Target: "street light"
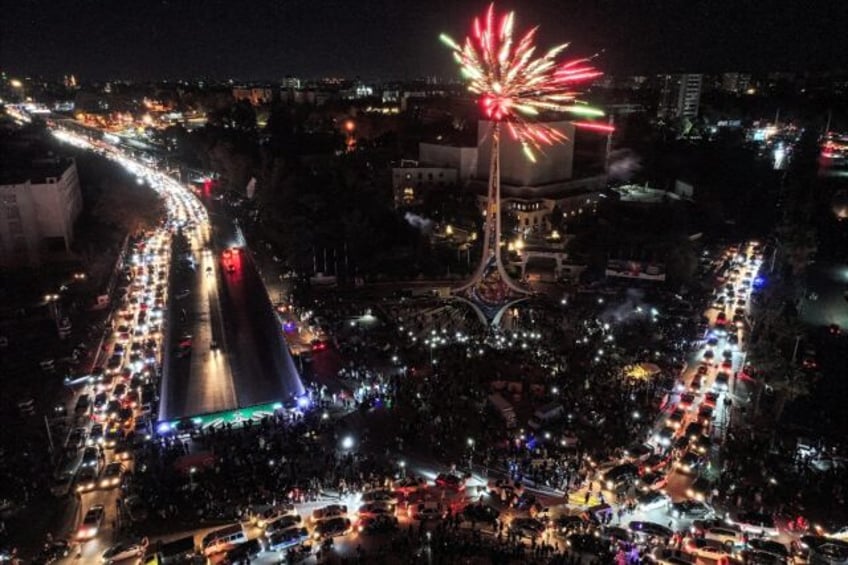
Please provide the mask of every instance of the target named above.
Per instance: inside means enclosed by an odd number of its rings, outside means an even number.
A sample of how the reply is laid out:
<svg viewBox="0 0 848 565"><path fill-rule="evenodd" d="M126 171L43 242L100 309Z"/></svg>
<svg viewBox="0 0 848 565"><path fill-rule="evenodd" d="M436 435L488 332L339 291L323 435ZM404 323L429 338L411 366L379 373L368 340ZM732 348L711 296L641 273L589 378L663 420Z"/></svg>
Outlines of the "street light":
<svg viewBox="0 0 848 565"><path fill-rule="evenodd" d="M354 440L352 436L346 436L342 439L341 443L341 447L345 450L349 450L353 448L354 444Z"/></svg>

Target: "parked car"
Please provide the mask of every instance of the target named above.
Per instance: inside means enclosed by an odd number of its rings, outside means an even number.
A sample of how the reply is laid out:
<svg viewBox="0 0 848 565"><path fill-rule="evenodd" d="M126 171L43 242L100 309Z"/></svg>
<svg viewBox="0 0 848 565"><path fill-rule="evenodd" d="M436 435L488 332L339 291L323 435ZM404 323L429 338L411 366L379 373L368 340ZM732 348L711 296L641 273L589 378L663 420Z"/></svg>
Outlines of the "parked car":
<svg viewBox="0 0 848 565"><path fill-rule="evenodd" d="M754 512L745 512L736 515L728 519L729 523L737 525L743 531L758 535L777 536L779 531L775 524L773 517L767 514Z"/></svg>
<svg viewBox="0 0 848 565"><path fill-rule="evenodd" d="M345 535L351 531L351 523L349 519L339 516L322 520L318 522L314 529L313 534L314 539L318 540L322 540L327 538Z"/></svg>
<svg viewBox="0 0 848 565"><path fill-rule="evenodd" d="M119 543L108 548L102 555L102 559L103 563L110 564L114 562L141 557L145 552L148 544L146 538L139 541Z"/></svg>
<svg viewBox="0 0 848 565"><path fill-rule="evenodd" d="M670 512L674 518L694 519L703 519L711 517L715 515L714 509L708 504L704 502L695 500L685 500L671 504Z"/></svg>

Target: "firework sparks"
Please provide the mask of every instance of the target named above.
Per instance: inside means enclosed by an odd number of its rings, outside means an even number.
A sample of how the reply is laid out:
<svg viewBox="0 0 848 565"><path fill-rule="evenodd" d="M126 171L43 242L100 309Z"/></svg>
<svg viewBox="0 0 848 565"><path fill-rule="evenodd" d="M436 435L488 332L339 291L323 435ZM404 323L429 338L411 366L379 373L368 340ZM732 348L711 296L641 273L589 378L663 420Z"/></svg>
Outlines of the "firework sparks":
<svg viewBox="0 0 848 565"><path fill-rule="evenodd" d="M560 62L556 59L569 44L558 45L539 57L533 58L537 48L534 41L538 28L532 28L517 41L513 38L514 12L498 15L491 4L483 19L475 18L473 26L473 37L468 37L462 46L443 33L439 38L451 49L471 92L480 96L480 102L486 116L493 121L505 123L510 135L522 144L526 156L535 161L534 150L566 139L562 132L550 126L529 120L544 111L567 112L587 118L604 116L603 112L578 101L578 85L602 75L590 63L592 59L586 58Z"/></svg>

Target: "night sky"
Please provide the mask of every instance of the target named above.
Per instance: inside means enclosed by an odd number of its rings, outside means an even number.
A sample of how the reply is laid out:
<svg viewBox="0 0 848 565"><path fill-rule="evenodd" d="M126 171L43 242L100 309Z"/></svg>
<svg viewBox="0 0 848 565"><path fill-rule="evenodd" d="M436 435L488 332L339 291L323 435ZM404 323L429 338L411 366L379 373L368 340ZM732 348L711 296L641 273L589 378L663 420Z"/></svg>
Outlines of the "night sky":
<svg viewBox="0 0 848 565"><path fill-rule="evenodd" d="M414 78L426 75L457 76L450 54L436 39L442 30L459 39L470 29L471 15L483 11L488 3L459 0L0 0L0 69L14 75L60 76L72 72L82 79L207 77L278 80L287 74L307 78L331 75L367 78ZM848 1L836 0L527 0L498 3L498 9L517 8L517 30L539 22L542 46L571 40L573 54L587 54L606 49L597 65L615 74L675 70L711 72L734 70L824 70L848 67Z"/></svg>

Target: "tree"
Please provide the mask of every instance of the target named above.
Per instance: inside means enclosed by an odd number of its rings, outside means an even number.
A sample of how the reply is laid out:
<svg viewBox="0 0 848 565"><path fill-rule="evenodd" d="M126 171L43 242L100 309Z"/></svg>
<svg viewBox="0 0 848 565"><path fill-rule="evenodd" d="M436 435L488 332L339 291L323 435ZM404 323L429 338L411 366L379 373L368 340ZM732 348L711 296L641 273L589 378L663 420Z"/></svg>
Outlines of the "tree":
<svg viewBox="0 0 848 565"><path fill-rule="evenodd" d="M800 398L809 394L810 390L809 382L806 375L796 367L791 368L782 378L768 382L766 386L773 390L776 398L772 411L772 416L777 423L781 418L787 403L791 403Z"/></svg>
<svg viewBox="0 0 848 565"><path fill-rule="evenodd" d="M164 203L158 194L149 187L138 185L133 186L125 182L116 182L102 192L94 207L94 215L105 224L111 225L126 233L133 234L140 230L155 227L165 216L165 210Z"/></svg>

